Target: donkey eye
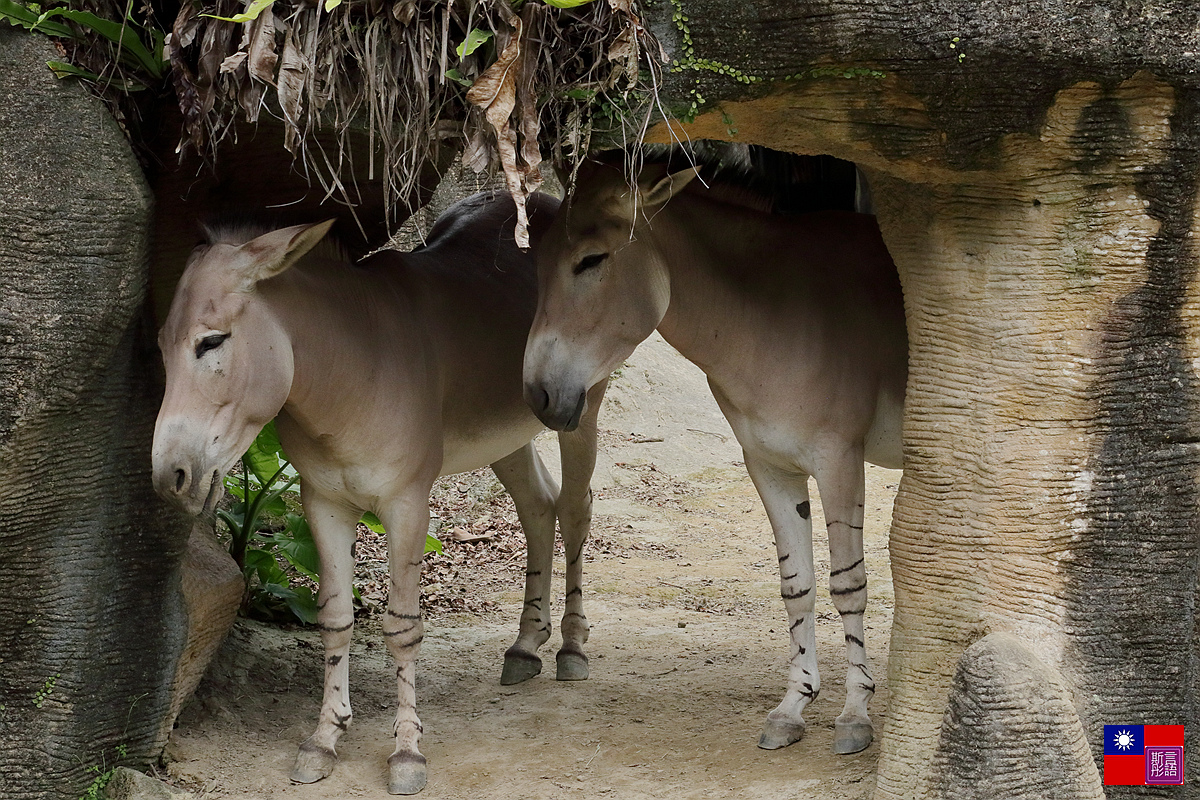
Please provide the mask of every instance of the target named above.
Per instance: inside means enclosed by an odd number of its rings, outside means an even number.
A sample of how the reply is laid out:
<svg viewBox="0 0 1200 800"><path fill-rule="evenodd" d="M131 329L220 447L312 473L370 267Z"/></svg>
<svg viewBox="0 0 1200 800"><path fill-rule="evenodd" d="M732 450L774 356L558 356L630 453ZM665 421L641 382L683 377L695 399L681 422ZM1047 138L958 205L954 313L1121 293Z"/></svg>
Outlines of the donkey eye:
<svg viewBox="0 0 1200 800"><path fill-rule="evenodd" d="M197 359L201 358L209 351L219 348L231 335L227 333L213 334L203 337L197 344L195 348L195 354Z"/></svg>
<svg viewBox="0 0 1200 800"><path fill-rule="evenodd" d="M608 253L599 253L586 256L574 267L574 274L577 275L602 263L608 257Z"/></svg>

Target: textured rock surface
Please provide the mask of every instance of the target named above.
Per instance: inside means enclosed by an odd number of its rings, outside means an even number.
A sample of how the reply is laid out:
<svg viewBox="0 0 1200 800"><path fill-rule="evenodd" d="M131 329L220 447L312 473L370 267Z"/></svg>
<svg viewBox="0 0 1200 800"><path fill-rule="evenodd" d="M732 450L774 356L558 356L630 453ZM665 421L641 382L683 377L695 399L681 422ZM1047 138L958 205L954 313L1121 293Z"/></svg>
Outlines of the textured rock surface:
<svg viewBox="0 0 1200 800"><path fill-rule="evenodd" d="M190 800L196 796L192 793L174 788L140 772L124 767L117 768L105 789L106 800Z"/></svg>
<svg viewBox="0 0 1200 800"><path fill-rule="evenodd" d="M990 634L965 650L951 685L950 696L934 761L932 786L935 796L956 800L1002 797L1012 800L1104 800L1104 791L1068 688L1061 676L1038 659L1022 642L1007 634Z"/></svg>
<svg viewBox="0 0 1200 800"><path fill-rule="evenodd" d="M0 606L0 796L18 798L78 798L93 777L92 766L112 765L122 751L131 761L146 760L158 746L176 659L185 641L178 566L189 528L159 505L148 478L150 442L157 403L156 352L144 309L149 193L123 136L103 106L74 82L57 82L44 63L60 55L44 38L0 25L0 371L0 581L4 598Z"/></svg>
<svg viewBox="0 0 1200 800"><path fill-rule="evenodd" d="M217 540L209 523L198 521L193 525L181 566L181 586L187 623L187 641L176 665L168 713L163 719L158 741L165 742L183 706L192 695L235 620L245 589L244 578L235 561Z"/></svg>

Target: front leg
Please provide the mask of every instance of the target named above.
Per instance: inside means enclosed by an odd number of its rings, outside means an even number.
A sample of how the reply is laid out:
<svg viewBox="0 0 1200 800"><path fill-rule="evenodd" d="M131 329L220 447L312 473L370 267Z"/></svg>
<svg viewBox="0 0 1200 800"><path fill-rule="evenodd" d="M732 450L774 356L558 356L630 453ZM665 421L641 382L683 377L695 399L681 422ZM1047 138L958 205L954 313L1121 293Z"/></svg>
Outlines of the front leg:
<svg viewBox="0 0 1200 800"><path fill-rule="evenodd" d="M323 700L318 725L314 733L301 745L290 778L296 783L313 783L331 774L337 757L335 749L338 738L347 729L352 717L348 681L348 658L354 622L352 594L356 524L362 512L331 501L305 486L302 490L302 500L320 559L320 583L318 595L318 623L324 648L325 675Z"/></svg>
<svg viewBox="0 0 1200 800"><path fill-rule="evenodd" d="M806 726L802 712L820 693L820 679L816 656L811 511L806 474L782 470L747 452L745 458L747 470L763 502L773 529L781 576L781 593L789 619L790 647L788 688L781 703L769 714L758 744L763 749L777 749L801 740Z"/></svg>
<svg viewBox="0 0 1200 800"><path fill-rule="evenodd" d="M396 667L398 706L394 727L395 749L389 759L389 793L408 795L418 793L426 784L426 760L418 748L423 728L416 712L415 669L423 636L423 624L420 607L420 584L426 534L429 522L428 498L433 478L408 487L397 497L380 509L379 515L388 532L390 586L387 611L383 619L383 635Z"/></svg>
<svg viewBox="0 0 1200 800"><path fill-rule="evenodd" d="M541 672L542 661L536 652L551 636L550 610L551 584L555 529L555 503L559 490L540 458L533 443L529 442L520 449L491 465L497 477L513 499L527 544L526 581L524 603L520 619L518 639L505 651L501 685L512 685L532 678Z"/></svg>
<svg viewBox="0 0 1200 800"><path fill-rule="evenodd" d="M565 607L561 625L563 644L557 655L557 680L583 680L589 676L588 660L583 648L588 639L590 628L583 606L583 552L590 530L593 500L591 481L596 462L598 435L597 419L608 383L607 378L588 390L587 409L575 431L559 433L563 483L555 506L563 539L566 558L566 584Z"/></svg>

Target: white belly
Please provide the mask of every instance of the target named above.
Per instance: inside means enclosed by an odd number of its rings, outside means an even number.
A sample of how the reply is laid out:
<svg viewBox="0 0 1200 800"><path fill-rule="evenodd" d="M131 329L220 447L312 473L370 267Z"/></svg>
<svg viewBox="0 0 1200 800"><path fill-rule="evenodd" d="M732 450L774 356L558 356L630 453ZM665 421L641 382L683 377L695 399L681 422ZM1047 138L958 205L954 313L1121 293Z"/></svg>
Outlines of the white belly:
<svg viewBox="0 0 1200 800"><path fill-rule="evenodd" d="M464 437L448 434L444 440L443 461L440 475L449 475L474 470L489 465L514 452L532 440L544 427L529 413L528 420L488 430L487 435L476 437Z"/></svg>
<svg viewBox="0 0 1200 800"><path fill-rule="evenodd" d="M896 398L882 393L872 425L864 439L864 454L865 460L878 466L890 469L902 469L904 465L902 440L904 409L903 397Z"/></svg>

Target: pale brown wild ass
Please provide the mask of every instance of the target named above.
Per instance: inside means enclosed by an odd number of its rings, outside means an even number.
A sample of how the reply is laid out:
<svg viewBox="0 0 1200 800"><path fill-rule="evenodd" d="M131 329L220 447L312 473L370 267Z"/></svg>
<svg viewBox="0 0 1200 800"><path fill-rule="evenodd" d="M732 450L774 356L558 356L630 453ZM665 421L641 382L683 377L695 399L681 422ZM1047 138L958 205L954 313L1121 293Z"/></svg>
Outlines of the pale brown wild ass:
<svg viewBox="0 0 1200 800"><path fill-rule="evenodd" d="M414 794L426 784L425 760L418 748L422 728L415 710L415 663L423 633L419 602L422 555L429 518L428 497L436 477L490 465L513 498L528 541L527 585L518 639L506 654L502 682L522 681L541 670L536 651L550 636L549 604L555 521L560 521L568 559L566 607L557 678L585 679L588 626L581 603L581 553L591 516L590 477L595 464L596 412L605 387L601 381L590 394L591 409L573 433L560 434L564 484L560 492L530 441L543 428L522 399L521 361L536 302L535 261L512 243L514 205L506 194L462 200L439 219L426 246L411 253L382 252L355 267L332 246L319 246L329 223L267 231L225 231L193 252L160 335L168 382L153 441L154 482L160 493L194 515L210 510L221 494L222 480L266 422L276 417L280 441L302 475L302 500L321 557L318 623L325 649L325 692L316 732L300 747L291 780L308 783L329 775L335 764L335 743L350 721L348 655L353 624L352 581L356 522L365 511L374 511L387 528L391 582L383 632L397 666L398 709L389 785L391 793ZM541 194L530 201L533 233L543 231L558 202Z"/></svg>
<svg viewBox="0 0 1200 800"><path fill-rule="evenodd" d="M836 724L834 751L847 754L867 747L874 736L866 707L874 689L863 642L866 576L863 558L864 459L893 469L902 466L901 429L907 370L907 337L900 284L873 217L846 212L822 212L787 216L767 214L743 191L700 186L692 169L670 175L662 164L647 167L633 189L615 165L591 164L580 170L575 192L563 206L539 248L539 303L525 358L526 398L547 426L566 431L592 410L590 394L656 327L666 340L706 372L712 392L743 448L747 468L765 506L774 532L791 637L789 684L783 700L768 716L759 744L771 750L797 741L804 733L803 711L821 689L815 649L813 556L808 477L817 479L827 522L831 555L830 593L844 624L848 660L845 707Z"/></svg>

